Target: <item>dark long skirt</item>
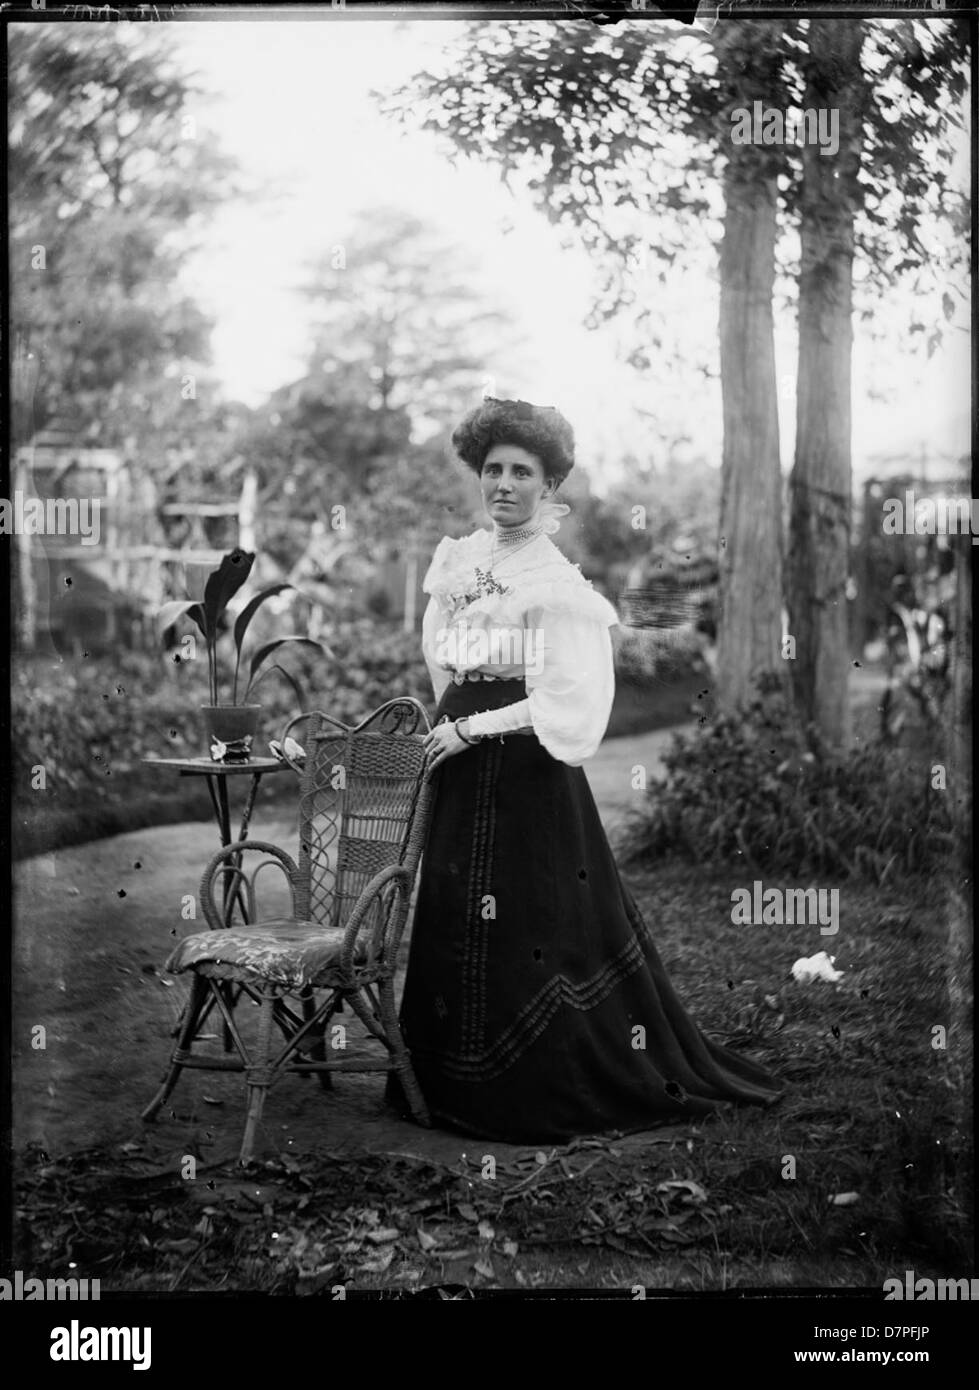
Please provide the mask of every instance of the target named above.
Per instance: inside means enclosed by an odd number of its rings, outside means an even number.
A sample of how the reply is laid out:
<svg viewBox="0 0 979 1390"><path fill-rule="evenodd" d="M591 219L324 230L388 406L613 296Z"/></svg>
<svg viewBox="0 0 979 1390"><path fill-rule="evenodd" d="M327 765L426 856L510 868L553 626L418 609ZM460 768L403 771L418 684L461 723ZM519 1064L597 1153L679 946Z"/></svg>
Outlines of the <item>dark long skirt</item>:
<svg viewBox="0 0 979 1390"><path fill-rule="evenodd" d="M564 1142L578 1135L643 1129L709 1113L722 1102L772 1103L779 1085L765 1069L704 1037L678 1000L637 906L619 875L584 772L554 759L532 734L490 739L446 762L440 770L434 813L421 871L401 1017L415 1072L435 1122L473 1134L518 1143ZM522 681L450 685L436 713L453 719L524 698ZM400 1087L392 1076L387 1096L398 1105Z"/></svg>

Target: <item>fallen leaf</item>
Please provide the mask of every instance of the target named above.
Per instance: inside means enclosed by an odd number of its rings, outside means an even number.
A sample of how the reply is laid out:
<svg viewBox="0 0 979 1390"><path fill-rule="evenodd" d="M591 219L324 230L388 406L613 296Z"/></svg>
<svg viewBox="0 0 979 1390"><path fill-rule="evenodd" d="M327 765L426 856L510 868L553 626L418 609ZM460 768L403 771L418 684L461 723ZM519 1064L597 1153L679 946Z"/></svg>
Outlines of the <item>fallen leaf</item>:
<svg viewBox="0 0 979 1390"><path fill-rule="evenodd" d="M478 1227L478 1233L480 1238L487 1241L492 1241L495 1236L495 1231L492 1225L486 1221L480 1221Z"/></svg>
<svg viewBox="0 0 979 1390"><path fill-rule="evenodd" d="M380 1228L367 1232L367 1239L377 1244L382 1244L397 1240L402 1233L396 1228Z"/></svg>
<svg viewBox="0 0 979 1390"><path fill-rule="evenodd" d="M668 1180L657 1185L656 1192L661 1193L667 1193L671 1191L679 1191L687 1194L693 1202L707 1201L707 1193L703 1187L691 1180Z"/></svg>
<svg viewBox="0 0 979 1390"><path fill-rule="evenodd" d="M491 1263L487 1260L478 1260L473 1266L475 1272L485 1278L490 1279L495 1279L495 1272Z"/></svg>
<svg viewBox="0 0 979 1390"><path fill-rule="evenodd" d="M420 1228L418 1228L416 1234L419 1244L425 1252L437 1246L437 1239Z"/></svg>
<svg viewBox="0 0 979 1390"><path fill-rule="evenodd" d="M394 1249L390 1247L375 1256L361 1263L359 1267L362 1272L382 1273L388 1269L394 1257Z"/></svg>
<svg viewBox="0 0 979 1390"><path fill-rule="evenodd" d="M465 1203L457 1204L457 1210L460 1216L464 1219L471 1222L479 1222L479 1217L477 1211L472 1205Z"/></svg>
<svg viewBox="0 0 979 1390"><path fill-rule="evenodd" d="M674 1217L658 1217L642 1223L641 1230L646 1231L653 1231L661 1233L675 1231L695 1215L692 1211L679 1212Z"/></svg>
<svg viewBox="0 0 979 1390"><path fill-rule="evenodd" d="M502 1251L504 1255L511 1258L516 1256L519 1248L517 1242L507 1238L502 1244Z"/></svg>
<svg viewBox="0 0 979 1390"><path fill-rule="evenodd" d="M829 1203L836 1206L848 1206L857 1203L859 1199L859 1193L850 1191L829 1196Z"/></svg>
<svg viewBox="0 0 979 1390"><path fill-rule="evenodd" d="M209 1105L220 1106L225 1103L223 1099L211 1096L206 1094L202 1096L202 1100Z"/></svg>

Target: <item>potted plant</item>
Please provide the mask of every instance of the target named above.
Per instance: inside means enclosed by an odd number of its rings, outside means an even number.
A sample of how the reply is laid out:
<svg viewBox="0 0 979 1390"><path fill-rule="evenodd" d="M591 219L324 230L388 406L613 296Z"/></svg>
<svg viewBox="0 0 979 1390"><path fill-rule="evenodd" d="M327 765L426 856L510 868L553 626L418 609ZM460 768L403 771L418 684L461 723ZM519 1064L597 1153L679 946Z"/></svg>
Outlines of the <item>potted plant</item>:
<svg viewBox="0 0 979 1390"><path fill-rule="evenodd" d="M161 630L165 632L184 616L192 618L204 638L208 661L210 704L200 706L213 761L243 761L248 759L261 712L261 705L247 702L249 695L260 680L275 670L288 681L302 706L302 693L294 677L278 663L267 664L272 655L286 644L298 644L312 648L327 656L333 655L322 643L296 634L280 637L259 647L250 658L248 676L239 700L243 643L252 618L266 600L294 586L284 582L271 585L254 596L238 614L233 627L235 661L230 686L231 703L220 703L217 646L228 604L248 580L256 555L237 548L225 555L206 581L203 599L174 600L161 606L158 616Z"/></svg>

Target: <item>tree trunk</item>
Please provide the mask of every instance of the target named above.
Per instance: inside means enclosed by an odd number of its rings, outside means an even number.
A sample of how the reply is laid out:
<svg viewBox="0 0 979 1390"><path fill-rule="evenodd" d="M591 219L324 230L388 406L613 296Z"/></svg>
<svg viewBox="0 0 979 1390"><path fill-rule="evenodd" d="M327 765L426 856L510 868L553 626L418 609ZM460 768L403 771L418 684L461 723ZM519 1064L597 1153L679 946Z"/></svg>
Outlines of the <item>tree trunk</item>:
<svg viewBox="0 0 979 1390"><path fill-rule="evenodd" d="M722 490L719 534L720 603L717 660L717 696L719 709L729 712L752 696L754 679L763 674L784 674L780 651L781 621L781 481L772 308L776 222L776 179L765 149L732 145L724 180L726 211L720 258L720 363L723 410Z"/></svg>
<svg viewBox="0 0 979 1390"><path fill-rule="evenodd" d="M795 707L803 723L813 724L830 747L842 748L849 739L848 671L849 667L847 588L851 499L851 391L853 222L858 198L865 86L861 68L862 22L811 19L804 109L838 113L839 149L831 155L815 140L803 145L796 448L790 484L790 511L786 593L790 631L795 647L791 670Z"/></svg>

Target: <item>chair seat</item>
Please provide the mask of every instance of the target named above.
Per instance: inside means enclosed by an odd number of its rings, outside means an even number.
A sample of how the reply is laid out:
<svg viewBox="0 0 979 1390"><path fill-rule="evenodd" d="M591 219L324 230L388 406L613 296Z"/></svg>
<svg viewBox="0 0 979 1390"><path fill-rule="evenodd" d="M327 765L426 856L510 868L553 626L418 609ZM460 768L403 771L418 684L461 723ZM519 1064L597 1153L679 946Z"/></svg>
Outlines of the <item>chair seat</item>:
<svg viewBox="0 0 979 1390"><path fill-rule="evenodd" d="M338 967L345 929L296 919L275 919L247 926L196 933L185 938L171 954L165 968L173 974L200 967L205 975L235 979L247 974L290 989L299 990L313 986L345 983ZM354 955L355 965L363 965L367 959L366 942L358 940Z"/></svg>

